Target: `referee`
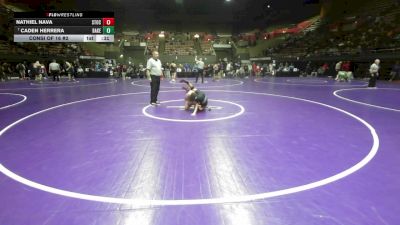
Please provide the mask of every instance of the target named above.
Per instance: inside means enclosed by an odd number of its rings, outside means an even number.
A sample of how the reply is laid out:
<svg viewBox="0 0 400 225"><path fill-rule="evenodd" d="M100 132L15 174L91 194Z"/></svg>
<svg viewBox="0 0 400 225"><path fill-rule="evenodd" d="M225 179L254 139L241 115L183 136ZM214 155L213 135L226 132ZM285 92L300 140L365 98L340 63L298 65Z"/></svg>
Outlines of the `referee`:
<svg viewBox="0 0 400 225"><path fill-rule="evenodd" d="M202 83L204 83L204 68L205 64L202 59L201 57L198 61L197 56L195 58L195 63L196 61L198 71L197 72L196 77L196 81L195 81L197 84L199 76L200 75L202 79Z"/></svg>
<svg viewBox="0 0 400 225"><path fill-rule="evenodd" d="M162 64L160 60L159 59L159 54L156 50L152 52L152 57L148 59L147 63L146 72L147 78L150 80L151 92L150 104L154 106L154 105L158 105L160 104L157 100L158 95L160 86L160 79L162 75Z"/></svg>
<svg viewBox="0 0 400 225"><path fill-rule="evenodd" d="M60 69L60 64L57 63L56 60L52 60L52 61L49 65L49 69L50 73L53 77L53 81L60 81L60 73L61 67Z"/></svg>
<svg viewBox="0 0 400 225"><path fill-rule="evenodd" d="M371 77L369 81L368 87L371 88L376 88L376 82L377 78L379 75L380 64L380 60L378 59L377 58L371 66L369 71L371 75Z"/></svg>

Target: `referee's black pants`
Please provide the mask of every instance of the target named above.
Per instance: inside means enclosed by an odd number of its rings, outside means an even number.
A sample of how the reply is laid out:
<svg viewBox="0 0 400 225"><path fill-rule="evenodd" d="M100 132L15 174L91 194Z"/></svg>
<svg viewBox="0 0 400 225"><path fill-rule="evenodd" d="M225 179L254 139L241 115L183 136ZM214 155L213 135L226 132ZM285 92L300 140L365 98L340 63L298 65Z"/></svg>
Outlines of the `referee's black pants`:
<svg viewBox="0 0 400 225"><path fill-rule="evenodd" d="M198 69L198 71L196 75L196 82L195 80L196 84L198 81L199 75L201 75L202 81L203 84L204 82L204 70L202 69Z"/></svg>
<svg viewBox="0 0 400 225"><path fill-rule="evenodd" d="M376 83L377 77L378 74L371 74L371 77L369 81L368 87L376 87Z"/></svg>
<svg viewBox="0 0 400 225"><path fill-rule="evenodd" d="M50 71L50 73L53 77L53 81L60 81L60 72L58 71Z"/></svg>
<svg viewBox="0 0 400 225"><path fill-rule="evenodd" d="M158 99L157 100L160 87L160 76L151 75L151 80L150 84L151 88L151 98L150 103L156 103Z"/></svg>

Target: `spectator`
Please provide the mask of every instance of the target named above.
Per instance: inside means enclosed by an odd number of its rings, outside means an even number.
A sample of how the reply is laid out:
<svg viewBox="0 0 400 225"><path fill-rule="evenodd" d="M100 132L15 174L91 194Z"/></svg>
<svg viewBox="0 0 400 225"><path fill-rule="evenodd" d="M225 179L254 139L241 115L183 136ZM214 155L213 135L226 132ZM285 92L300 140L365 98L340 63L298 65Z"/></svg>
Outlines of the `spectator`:
<svg viewBox="0 0 400 225"><path fill-rule="evenodd" d="M179 73L177 72L181 73L181 69L179 66L179 69L174 61L170 64L170 71L172 80L170 81L175 82L176 82L177 73Z"/></svg>
<svg viewBox="0 0 400 225"><path fill-rule="evenodd" d="M25 76L25 71L26 69L24 64L22 63L18 63L16 67L16 69L19 75L21 80L25 80L26 79Z"/></svg>
<svg viewBox="0 0 400 225"><path fill-rule="evenodd" d="M341 71L342 65L342 61L339 61L335 66L336 76L335 80L339 80L339 72Z"/></svg>
<svg viewBox="0 0 400 225"><path fill-rule="evenodd" d="M35 61L37 62L33 63L33 75L35 78L35 80L41 82L42 80L42 74L40 72L41 65L39 61Z"/></svg>
<svg viewBox="0 0 400 225"><path fill-rule="evenodd" d="M0 78L1 82L5 82L6 80L6 76L4 71L4 67L2 62L0 62Z"/></svg>
<svg viewBox="0 0 400 225"><path fill-rule="evenodd" d="M75 81L74 70L74 69L71 63L67 61L65 61L65 72L66 72L68 77L68 81L73 81L71 80Z"/></svg>
<svg viewBox="0 0 400 225"><path fill-rule="evenodd" d="M389 81L391 82L392 81L397 77L400 76L400 61L396 61L395 65L393 65L390 75L391 75L391 77Z"/></svg>

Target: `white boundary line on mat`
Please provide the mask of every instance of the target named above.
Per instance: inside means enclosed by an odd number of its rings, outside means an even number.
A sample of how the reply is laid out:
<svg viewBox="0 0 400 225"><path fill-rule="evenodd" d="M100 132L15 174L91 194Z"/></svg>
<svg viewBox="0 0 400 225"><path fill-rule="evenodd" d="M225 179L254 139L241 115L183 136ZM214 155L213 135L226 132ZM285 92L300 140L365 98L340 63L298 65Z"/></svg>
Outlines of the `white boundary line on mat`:
<svg viewBox="0 0 400 225"><path fill-rule="evenodd" d="M349 85L341 84L343 83L337 84L328 84L330 83L322 84L313 84L309 83L309 84L294 83L286 82L287 83L281 82L268 81L264 81L261 79L254 79L255 82L260 83L272 84L281 85L286 85L301 86L320 87L350 87L366 87L368 83L366 81L365 84ZM303 78L306 79L308 78Z"/></svg>
<svg viewBox="0 0 400 225"><path fill-rule="evenodd" d="M400 109L395 109L387 107L380 106L362 102L350 99L339 95L338 93L346 91L361 90L369 90L373 91L380 90L393 90L400 91L400 89L390 88L352 88L350 89L343 89L337 90L333 92L334 96L338 97L339 98L350 102L359 104L367 106L381 109L388 110L396 112L400 112Z"/></svg>
<svg viewBox="0 0 400 225"><path fill-rule="evenodd" d="M233 203L254 201L292 194L310 190L316 188L338 181L360 170L370 162L378 152L380 141L375 129L367 122L361 118L351 113L339 108L326 104L310 100L295 97L272 94L252 92L236 91L211 90L208 92L221 92L270 96L296 100L319 105L325 107L338 111L356 120L369 129L373 142L372 146L369 152L361 161L339 173L329 177L306 184L280 190L262 193L217 198L195 199L170 200L146 199L139 199L121 198L101 196L79 193L60 189L41 184L23 177L7 169L4 165L0 164L0 171L11 179L33 188L57 195L78 199L98 202L120 204L124 204L136 207L168 206L185 205L199 205L214 204ZM94 100L129 95L148 94L148 92L139 92L137 93L131 93L105 96L87 99L63 104L39 111L22 118L4 128L0 132L0 137L13 127L26 120L39 114L55 109L74 104ZM163 91L166 92L175 92L173 91Z"/></svg>
<svg viewBox="0 0 400 225"><path fill-rule="evenodd" d="M22 103L26 101L27 100L27 96L21 94L9 93L0 93L0 95L11 95L18 96L22 97L22 101L21 99L19 102L8 105L1 107L0 106L0 110L1 110L13 107Z"/></svg>
<svg viewBox="0 0 400 225"><path fill-rule="evenodd" d="M73 85L55 86L44 86L40 87L40 85L36 85L39 87L33 88L35 87L29 88L10 88L0 89L0 91L8 91L13 90L11 91L18 90L39 90L48 89L65 88L82 87L91 86L95 86L108 84L112 84L117 82L117 80L112 80L108 82L107 82L91 84L83 84ZM90 79L89 77L88 79Z"/></svg>

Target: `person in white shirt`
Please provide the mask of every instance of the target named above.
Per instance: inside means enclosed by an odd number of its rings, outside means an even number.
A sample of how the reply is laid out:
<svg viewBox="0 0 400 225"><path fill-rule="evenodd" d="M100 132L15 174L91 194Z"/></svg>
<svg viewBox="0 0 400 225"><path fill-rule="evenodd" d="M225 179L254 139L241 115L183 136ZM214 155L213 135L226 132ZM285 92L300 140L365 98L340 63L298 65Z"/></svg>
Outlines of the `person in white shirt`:
<svg viewBox="0 0 400 225"><path fill-rule="evenodd" d="M160 87L160 79L162 75L162 64L160 60L159 59L159 54L156 50L152 52L152 57L148 59L146 69L146 73L147 77L151 82L150 81L151 91L151 95L150 104L154 106L154 105L158 105L160 104L157 100Z"/></svg>
<svg viewBox="0 0 400 225"><path fill-rule="evenodd" d="M196 79L195 83L196 82L197 84L199 76L200 75L202 79L202 83L204 83L204 65L205 65L201 58L198 60L196 55L195 59L198 71L197 70Z"/></svg>
<svg viewBox="0 0 400 225"><path fill-rule="evenodd" d="M377 78L379 75L380 64L380 60L378 59L377 58L371 66L370 65L370 70L369 70L371 77L369 81L368 87L373 88L377 87L376 86L376 82Z"/></svg>
<svg viewBox="0 0 400 225"><path fill-rule="evenodd" d="M53 81L60 81L60 64L57 63L56 60L53 60L49 65L49 71L50 73L53 77Z"/></svg>
<svg viewBox="0 0 400 225"><path fill-rule="evenodd" d="M340 62L336 63L335 68L335 70L337 74L335 80L338 81L339 79L339 74L341 70L342 65L342 61L338 61Z"/></svg>

